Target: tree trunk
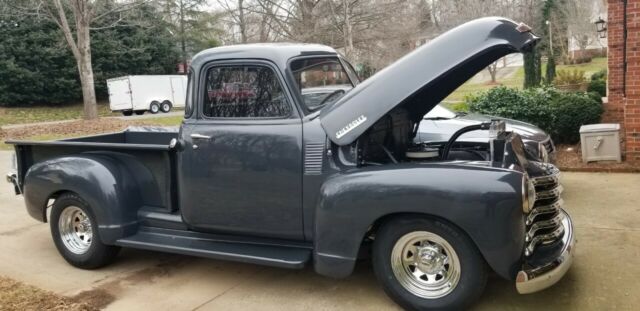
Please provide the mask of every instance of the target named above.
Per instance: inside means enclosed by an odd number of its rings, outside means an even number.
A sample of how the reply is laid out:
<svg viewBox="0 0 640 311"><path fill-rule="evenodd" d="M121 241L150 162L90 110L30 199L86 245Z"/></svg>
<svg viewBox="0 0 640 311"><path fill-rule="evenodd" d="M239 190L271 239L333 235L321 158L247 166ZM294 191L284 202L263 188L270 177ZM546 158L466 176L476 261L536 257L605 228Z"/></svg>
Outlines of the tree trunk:
<svg viewBox="0 0 640 311"><path fill-rule="evenodd" d="M76 29L77 44L79 55L77 62L83 96L84 108L84 119L89 120L96 119L98 118L96 97L95 93L94 78L92 66L90 38L90 26L86 18L82 18L80 19L76 19Z"/></svg>
<svg viewBox="0 0 640 311"><path fill-rule="evenodd" d="M349 4L347 0L343 0L344 25L343 26L344 37L345 55L348 59L353 57L353 52L354 48L353 43L353 33L350 18ZM353 58L352 61L356 61Z"/></svg>
<svg viewBox="0 0 640 311"><path fill-rule="evenodd" d="M238 15L239 25L241 37L241 43L247 43L248 39L247 37L246 24L244 13L244 1L242 0L238 0Z"/></svg>
<svg viewBox="0 0 640 311"><path fill-rule="evenodd" d="M179 1L180 34L181 52L184 73L188 72L187 71L187 62L188 62L186 49L185 26L186 21L185 20L185 5L183 1L184 0Z"/></svg>
<svg viewBox="0 0 640 311"><path fill-rule="evenodd" d="M82 55L82 59L77 62L81 85L83 97L84 108L84 112L83 117L87 120L98 119L96 96L95 94L94 77L92 68L91 57L90 53Z"/></svg>

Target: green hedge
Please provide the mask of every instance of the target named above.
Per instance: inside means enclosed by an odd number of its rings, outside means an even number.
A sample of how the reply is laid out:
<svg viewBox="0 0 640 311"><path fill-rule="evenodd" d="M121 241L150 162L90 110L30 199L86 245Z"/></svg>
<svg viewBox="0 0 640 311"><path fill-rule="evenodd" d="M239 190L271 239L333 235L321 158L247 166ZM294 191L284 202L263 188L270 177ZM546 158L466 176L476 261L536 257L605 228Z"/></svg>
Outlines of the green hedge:
<svg viewBox="0 0 640 311"><path fill-rule="evenodd" d="M590 92L594 92L598 93L601 97L605 97L606 95L606 90L607 71L608 70L604 69L594 73L591 77L591 79L588 85L587 91Z"/></svg>
<svg viewBox="0 0 640 311"><path fill-rule="evenodd" d="M541 128L551 135L556 142L563 143L575 143L579 141L579 129L580 125L598 123L603 112L599 94L580 92L562 92L552 87L536 88L522 90L504 87L497 87L467 98L467 102L471 111L484 114L509 118L531 123Z"/></svg>

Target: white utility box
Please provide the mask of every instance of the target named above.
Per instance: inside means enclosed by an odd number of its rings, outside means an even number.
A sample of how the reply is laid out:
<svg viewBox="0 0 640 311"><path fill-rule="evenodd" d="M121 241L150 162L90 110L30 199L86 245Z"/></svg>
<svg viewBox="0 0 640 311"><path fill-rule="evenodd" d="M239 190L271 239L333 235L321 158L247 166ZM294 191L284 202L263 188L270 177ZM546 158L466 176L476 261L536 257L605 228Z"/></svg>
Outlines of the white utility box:
<svg viewBox="0 0 640 311"><path fill-rule="evenodd" d="M139 75L135 76L126 76L107 80L107 84L109 93L110 107L111 111L120 111L125 115L138 114L142 114L147 111L152 113L165 112L169 112L172 108L185 106L187 82L187 77L183 75Z"/></svg>
<svg viewBox="0 0 640 311"><path fill-rule="evenodd" d="M584 125L580 127L581 144L582 158L585 163L593 161L599 161L614 160L621 163L620 137L619 139L620 124L611 124L598 124Z"/></svg>

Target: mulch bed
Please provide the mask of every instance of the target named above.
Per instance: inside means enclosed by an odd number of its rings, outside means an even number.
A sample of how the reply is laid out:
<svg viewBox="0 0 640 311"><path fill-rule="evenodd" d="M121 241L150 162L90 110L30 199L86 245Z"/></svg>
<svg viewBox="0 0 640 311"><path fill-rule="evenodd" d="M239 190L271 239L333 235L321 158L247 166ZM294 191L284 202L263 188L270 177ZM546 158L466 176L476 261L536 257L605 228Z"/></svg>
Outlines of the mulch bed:
<svg viewBox="0 0 640 311"><path fill-rule="evenodd" d="M581 147L578 143L577 145L557 145L556 165L563 171L592 172L630 173L640 173L640 162L630 162L624 161L620 163L613 161L605 161L584 163L582 160Z"/></svg>

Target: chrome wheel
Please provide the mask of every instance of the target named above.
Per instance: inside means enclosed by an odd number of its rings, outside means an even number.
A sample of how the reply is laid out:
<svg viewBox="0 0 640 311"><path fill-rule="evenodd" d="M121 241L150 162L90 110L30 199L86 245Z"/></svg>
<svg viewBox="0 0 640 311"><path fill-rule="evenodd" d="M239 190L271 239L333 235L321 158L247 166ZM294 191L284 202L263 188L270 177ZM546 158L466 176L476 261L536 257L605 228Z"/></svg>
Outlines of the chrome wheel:
<svg viewBox="0 0 640 311"><path fill-rule="evenodd" d="M87 214L81 209L75 206L67 206L62 212L59 218L58 225L61 240L66 248L71 252L75 254L83 254L87 252L91 245L93 235L91 222Z"/></svg>
<svg viewBox="0 0 640 311"><path fill-rule="evenodd" d="M455 289L460 279L461 268L459 258L452 246L444 239L438 235L427 231L415 231L402 236L395 244L391 253L391 266L394 274L399 283L407 290L418 297L429 299L436 299L447 295Z"/></svg>

